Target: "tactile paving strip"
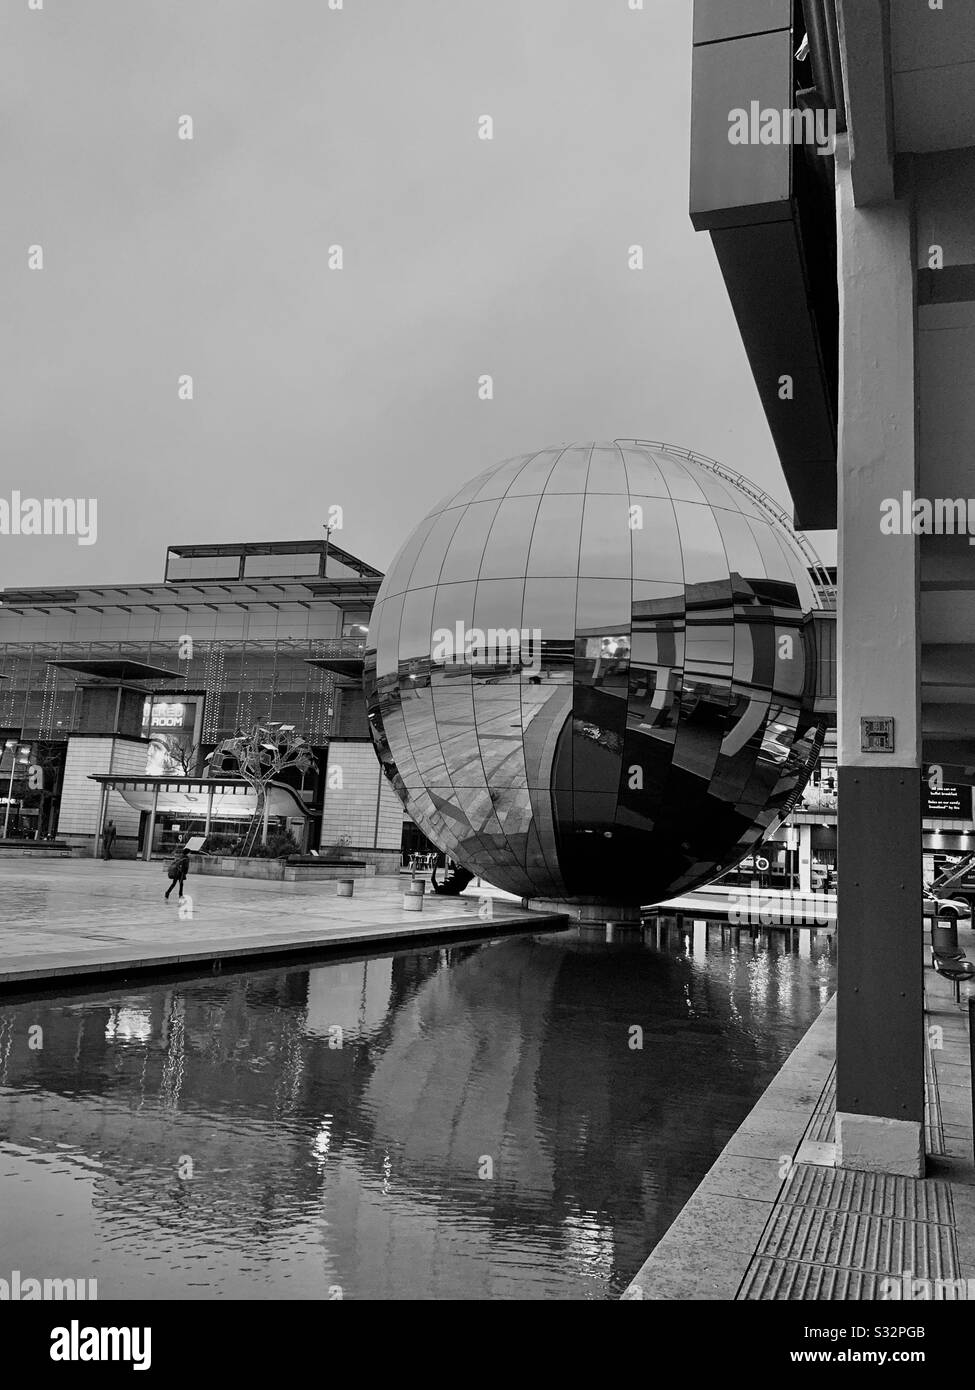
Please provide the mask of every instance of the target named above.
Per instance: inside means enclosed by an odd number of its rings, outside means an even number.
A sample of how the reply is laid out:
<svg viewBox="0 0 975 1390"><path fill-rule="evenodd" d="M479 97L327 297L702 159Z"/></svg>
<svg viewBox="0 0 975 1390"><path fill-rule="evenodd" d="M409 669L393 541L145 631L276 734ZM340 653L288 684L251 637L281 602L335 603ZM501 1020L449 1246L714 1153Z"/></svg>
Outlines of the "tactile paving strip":
<svg viewBox="0 0 975 1390"><path fill-rule="evenodd" d="M815 1142L830 1143L835 1141L836 1070L834 1066L818 1100L804 1137Z"/></svg>
<svg viewBox="0 0 975 1390"><path fill-rule="evenodd" d="M883 1279L905 1277L951 1281L960 1277L950 1188L945 1183L797 1165L773 1211L736 1297L743 1300L774 1300L877 1298Z"/></svg>
<svg viewBox="0 0 975 1390"><path fill-rule="evenodd" d="M942 1157L946 1153L939 1090L935 1065L930 1046L925 1046L925 1147L928 1154Z"/></svg>
<svg viewBox="0 0 975 1390"><path fill-rule="evenodd" d="M925 1047L925 1147L928 1154L936 1156L944 1155L945 1147L938 1087L933 1058L929 1047ZM818 1101L804 1137L815 1142L830 1143L835 1141L836 1080L834 1067Z"/></svg>

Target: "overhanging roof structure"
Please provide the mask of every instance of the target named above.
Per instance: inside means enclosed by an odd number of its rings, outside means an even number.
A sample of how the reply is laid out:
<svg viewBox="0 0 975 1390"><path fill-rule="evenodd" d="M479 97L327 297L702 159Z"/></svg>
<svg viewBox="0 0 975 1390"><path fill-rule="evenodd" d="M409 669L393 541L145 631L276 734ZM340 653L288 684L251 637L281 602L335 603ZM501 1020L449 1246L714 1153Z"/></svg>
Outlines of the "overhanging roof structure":
<svg viewBox="0 0 975 1390"><path fill-rule="evenodd" d="M89 676L116 681L181 680L180 671L125 657L115 658L56 659L47 661L47 665Z"/></svg>
<svg viewBox="0 0 975 1390"><path fill-rule="evenodd" d="M154 805L157 812L180 812L193 817L205 816L212 797L211 814L214 818L242 818L252 816L257 808L257 792L242 778L198 778L165 774L126 776L110 774L89 774L90 779L119 793L130 806L140 811L151 811ZM307 819L311 814L296 789L287 784L272 782L267 789L269 815L293 818L300 816Z"/></svg>

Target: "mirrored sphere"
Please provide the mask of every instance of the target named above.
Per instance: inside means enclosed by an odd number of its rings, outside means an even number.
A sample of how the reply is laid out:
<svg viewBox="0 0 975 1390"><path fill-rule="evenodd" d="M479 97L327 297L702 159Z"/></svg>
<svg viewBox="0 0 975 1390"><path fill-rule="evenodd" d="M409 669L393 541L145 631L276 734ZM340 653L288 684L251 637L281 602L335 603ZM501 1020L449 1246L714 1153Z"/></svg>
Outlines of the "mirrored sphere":
<svg viewBox="0 0 975 1390"><path fill-rule="evenodd" d="M650 905L705 883L749 853L797 800L822 744L823 722L813 711L815 664L810 615L817 603L804 557L790 531L753 491L676 449L619 441L554 447L499 463L445 499L424 518L394 560L377 599L366 645L365 686L370 726L382 765L412 819L439 848L490 883L520 895L592 904Z"/></svg>

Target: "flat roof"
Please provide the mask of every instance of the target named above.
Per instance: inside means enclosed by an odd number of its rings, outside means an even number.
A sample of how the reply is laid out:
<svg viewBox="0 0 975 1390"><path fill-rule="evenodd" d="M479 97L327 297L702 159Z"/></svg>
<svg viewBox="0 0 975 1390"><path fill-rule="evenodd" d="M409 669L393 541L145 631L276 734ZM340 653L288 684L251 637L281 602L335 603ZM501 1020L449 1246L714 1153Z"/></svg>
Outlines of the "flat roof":
<svg viewBox="0 0 975 1390"><path fill-rule="evenodd" d="M47 661L47 665L88 675L116 680L181 679L182 672L129 658L54 659Z"/></svg>
<svg viewBox="0 0 975 1390"><path fill-rule="evenodd" d="M167 547L167 554L181 559L302 554L327 555L364 576L382 578L384 573L330 541L326 542L322 536L309 540L211 543L172 545Z"/></svg>

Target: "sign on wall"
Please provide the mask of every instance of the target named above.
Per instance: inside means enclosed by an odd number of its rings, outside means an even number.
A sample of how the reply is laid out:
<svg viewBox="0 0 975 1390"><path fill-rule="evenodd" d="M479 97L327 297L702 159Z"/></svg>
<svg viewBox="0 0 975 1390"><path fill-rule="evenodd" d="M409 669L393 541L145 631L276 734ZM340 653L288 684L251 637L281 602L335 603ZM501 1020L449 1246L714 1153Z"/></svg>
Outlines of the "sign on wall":
<svg viewBox="0 0 975 1390"><path fill-rule="evenodd" d="M931 786L926 779L922 783L922 815L926 818L953 818L970 820L972 816L972 788L968 786L958 786L945 783L939 786Z"/></svg>

